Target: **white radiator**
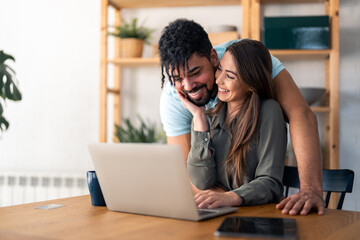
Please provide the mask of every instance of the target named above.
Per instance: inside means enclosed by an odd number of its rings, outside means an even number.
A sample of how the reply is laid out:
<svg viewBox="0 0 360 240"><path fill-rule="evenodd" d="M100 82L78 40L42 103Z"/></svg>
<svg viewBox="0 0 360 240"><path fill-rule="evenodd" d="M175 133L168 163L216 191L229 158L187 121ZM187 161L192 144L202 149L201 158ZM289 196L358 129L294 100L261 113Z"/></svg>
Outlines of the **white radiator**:
<svg viewBox="0 0 360 240"><path fill-rule="evenodd" d="M0 207L35 202L75 196L84 195L89 193L88 187L86 181L86 173L73 174L55 173L0 173Z"/></svg>

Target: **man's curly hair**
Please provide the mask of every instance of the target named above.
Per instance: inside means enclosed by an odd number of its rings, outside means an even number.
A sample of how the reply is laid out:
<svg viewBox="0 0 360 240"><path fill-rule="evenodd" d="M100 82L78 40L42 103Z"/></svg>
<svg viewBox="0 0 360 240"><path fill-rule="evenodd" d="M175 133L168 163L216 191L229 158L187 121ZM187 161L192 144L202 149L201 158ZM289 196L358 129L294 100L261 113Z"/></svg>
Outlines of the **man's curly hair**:
<svg viewBox="0 0 360 240"><path fill-rule="evenodd" d="M158 48L161 61L161 68L162 74L161 87L163 87L165 80L165 71L172 85L173 84L172 75L175 68L179 72L180 67L182 67L185 73L185 66L188 71L188 61L192 54L195 53L202 57L207 57L210 61L210 56L212 45L207 34L201 25L191 20L183 19L177 19L165 27L160 38ZM172 73L168 72L171 67Z"/></svg>

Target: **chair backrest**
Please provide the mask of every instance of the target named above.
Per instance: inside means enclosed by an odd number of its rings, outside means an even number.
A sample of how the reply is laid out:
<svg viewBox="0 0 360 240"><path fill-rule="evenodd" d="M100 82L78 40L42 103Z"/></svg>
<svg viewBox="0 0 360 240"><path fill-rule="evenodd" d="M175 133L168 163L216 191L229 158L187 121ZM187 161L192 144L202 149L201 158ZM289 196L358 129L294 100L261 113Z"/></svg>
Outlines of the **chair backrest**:
<svg viewBox="0 0 360 240"><path fill-rule="evenodd" d="M337 207L337 209L342 209L342 207L346 192L347 193L351 193L353 188L354 174L353 170L345 169L337 169L333 170L325 169L323 171L323 191L327 192L325 202L327 208L329 203L330 197L332 192L337 192L341 193L340 196ZM283 183L285 188L285 197L288 197L289 187L296 188L300 189L300 184L298 172L297 167L285 166L284 171L283 179Z"/></svg>

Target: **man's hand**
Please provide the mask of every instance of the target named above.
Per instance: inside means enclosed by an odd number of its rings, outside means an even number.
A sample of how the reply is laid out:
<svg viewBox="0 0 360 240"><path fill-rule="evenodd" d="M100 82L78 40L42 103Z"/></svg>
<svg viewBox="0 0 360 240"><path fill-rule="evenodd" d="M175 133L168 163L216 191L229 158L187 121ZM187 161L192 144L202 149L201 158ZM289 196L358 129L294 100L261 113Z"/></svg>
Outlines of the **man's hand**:
<svg viewBox="0 0 360 240"><path fill-rule="evenodd" d="M284 214L295 215L299 214L302 215L306 215L313 209L317 209L317 211L319 215L323 215L324 214L325 204L321 194L320 195L318 191L310 190L299 190L301 191L297 193L290 196L285 199L284 199L278 204L276 206L277 209L282 210L283 215Z"/></svg>
<svg viewBox="0 0 360 240"><path fill-rule="evenodd" d="M204 190L206 191L201 191L197 193L194 197L195 201L199 208L207 208L211 209L220 207L231 206L239 206L242 202L242 198L240 197L235 193L230 191L228 192L223 192L215 190Z"/></svg>

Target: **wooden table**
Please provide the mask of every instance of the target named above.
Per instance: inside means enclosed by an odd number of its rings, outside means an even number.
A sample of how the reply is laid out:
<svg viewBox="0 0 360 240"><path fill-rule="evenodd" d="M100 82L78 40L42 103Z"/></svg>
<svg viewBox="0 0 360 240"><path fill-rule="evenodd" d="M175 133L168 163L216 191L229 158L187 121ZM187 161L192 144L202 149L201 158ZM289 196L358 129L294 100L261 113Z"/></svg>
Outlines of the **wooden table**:
<svg viewBox="0 0 360 240"><path fill-rule="evenodd" d="M199 222L195 222L115 212L110 211L105 207L92 207L90 201L90 197L88 195L78 197L0 208L0 240L14 239L122 239L219 239L212 234L221 223L225 216ZM360 212L333 210L326 210L325 216L319 216L315 213L305 216L294 216L282 215L280 211L275 209L274 204L246 207L240 207L236 213L228 215L273 217L283 217L296 219L298 227L298 239L313 239L317 240L328 239L360 239ZM67 205L65 207L49 210L35 209L35 207L51 203Z"/></svg>

